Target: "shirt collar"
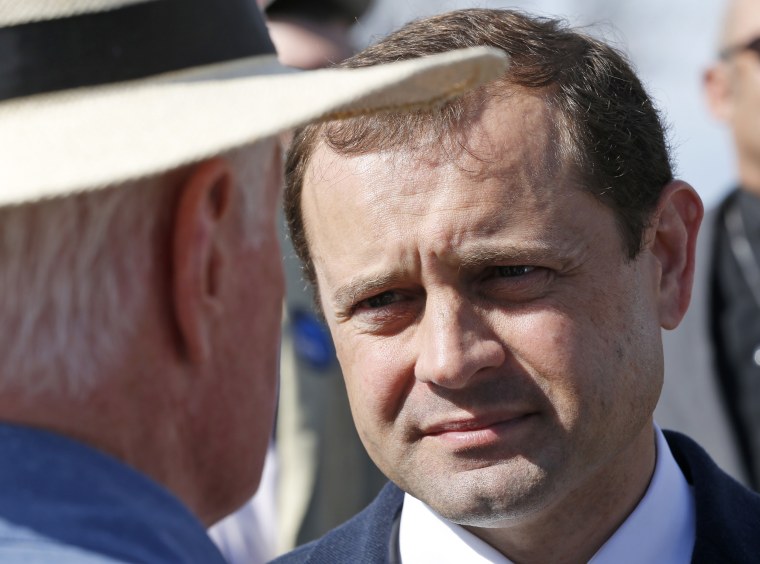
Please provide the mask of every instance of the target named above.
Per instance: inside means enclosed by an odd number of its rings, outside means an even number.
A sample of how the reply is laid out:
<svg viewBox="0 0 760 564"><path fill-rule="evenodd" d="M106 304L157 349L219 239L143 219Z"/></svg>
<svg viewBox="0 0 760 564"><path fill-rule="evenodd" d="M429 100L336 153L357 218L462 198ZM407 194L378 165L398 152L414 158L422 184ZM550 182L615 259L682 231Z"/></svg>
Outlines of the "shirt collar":
<svg viewBox="0 0 760 564"><path fill-rule="evenodd" d="M696 517L693 493L674 458L660 429L655 426L657 451L655 470L646 493L635 509L612 536L597 552L589 564L613 564L647 562L657 562L665 564L690 563L696 532ZM441 517L426 505L409 494L405 494L399 533L399 546L402 562L473 563L511 564L510 560L495 549L462 527Z"/></svg>

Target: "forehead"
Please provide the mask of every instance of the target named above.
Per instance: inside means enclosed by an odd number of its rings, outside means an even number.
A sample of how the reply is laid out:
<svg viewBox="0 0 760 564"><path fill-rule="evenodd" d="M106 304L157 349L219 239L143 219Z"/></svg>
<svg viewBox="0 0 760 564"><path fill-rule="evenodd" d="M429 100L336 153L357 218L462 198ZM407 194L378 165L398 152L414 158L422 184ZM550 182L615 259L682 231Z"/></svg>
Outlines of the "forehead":
<svg viewBox="0 0 760 564"><path fill-rule="evenodd" d="M727 11L723 37L724 47L744 43L760 36L760 1L756 0L733 0L730 5Z"/></svg>
<svg viewBox="0 0 760 564"><path fill-rule="evenodd" d="M563 163L557 114L540 97L527 94L516 94L489 100L477 120L451 142L424 140L417 145L354 156L341 155L323 145L317 147L306 172L301 203L306 234L315 267L320 270L320 263L347 263L382 256L385 261L407 260L417 263L425 254L441 256L474 243L532 236L539 245L554 245L575 228L572 217L566 217L564 202L581 194L592 198L577 188L570 167ZM416 257L391 256L393 243L415 247Z"/></svg>

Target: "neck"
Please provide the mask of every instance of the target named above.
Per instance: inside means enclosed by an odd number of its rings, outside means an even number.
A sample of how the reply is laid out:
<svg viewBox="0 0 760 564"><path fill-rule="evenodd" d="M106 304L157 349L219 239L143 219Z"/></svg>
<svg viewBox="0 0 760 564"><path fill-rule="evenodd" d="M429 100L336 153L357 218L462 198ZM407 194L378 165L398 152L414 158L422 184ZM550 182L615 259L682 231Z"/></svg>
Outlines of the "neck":
<svg viewBox="0 0 760 564"><path fill-rule="evenodd" d="M654 472L656 452L654 431L650 423L642 431L633 443L601 469L591 475L578 487L559 500L526 519L502 528L467 528L473 533L500 551L514 562L566 564L588 562L599 549L615 532L633 511L644 496Z"/></svg>
<svg viewBox="0 0 760 564"><path fill-rule="evenodd" d="M192 451L183 430L183 421L180 416L181 406L172 401L169 390L144 389L135 384L135 380L113 377L86 395L79 397L65 397L55 392L30 395L23 390L5 390L0 399L0 420L47 430L78 441L107 454L134 468L168 489L195 513L203 518L199 511L200 501L194 481L195 469L187 454ZM164 380L169 379L165 371L160 372Z"/></svg>

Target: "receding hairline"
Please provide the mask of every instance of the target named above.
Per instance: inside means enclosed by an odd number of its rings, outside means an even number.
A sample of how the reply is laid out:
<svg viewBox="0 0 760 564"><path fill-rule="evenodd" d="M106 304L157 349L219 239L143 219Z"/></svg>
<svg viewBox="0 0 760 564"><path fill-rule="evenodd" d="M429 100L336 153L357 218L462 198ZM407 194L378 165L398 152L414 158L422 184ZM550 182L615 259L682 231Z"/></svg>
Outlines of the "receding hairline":
<svg viewBox="0 0 760 564"><path fill-rule="evenodd" d="M353 118L315 123L305 127L310 139L302 176L304 182L312 168L312 159L320 147L326 146L337 156L352 156L401 151L419 151L425 154L440 154L448 150L463 151L476 158L469 145L472 129L483 122L482 115L495 104L514 98L532 98L541 102L544 110L551 114L552 119L546 122L551 129L549 139L554 150L572 150L572 143L564 134L568 128L567 117L555 102L556 86L529 87L518 84L508 76L503 76L444 105L415 112L391 112ZM389 124L394 131L405 130L386 138L379 135L367 137L368 123L377 127ZM360 145L356 146L345 141L354 126L361 131ZM445 115L448 111L458 114L450 118ZM566 165L569 160L566 153L562 160Z"/></svg>

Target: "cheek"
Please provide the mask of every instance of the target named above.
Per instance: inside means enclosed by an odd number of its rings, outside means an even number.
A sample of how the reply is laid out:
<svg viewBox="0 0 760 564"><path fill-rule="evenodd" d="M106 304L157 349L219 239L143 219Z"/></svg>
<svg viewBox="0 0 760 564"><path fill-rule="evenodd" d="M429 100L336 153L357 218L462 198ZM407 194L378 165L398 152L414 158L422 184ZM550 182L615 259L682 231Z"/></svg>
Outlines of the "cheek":
<svg viewBox="0 0 760 564"><path fill-rule="evenodd" d="M615 347L587 315L579 315L571 312L552 310L542 310L511 320L512 333L507 342L516 363L529 374L532 381L546 398L554 411L553 415L563 428L569 430L577 426L582 418L587 417L597 404L605 403L606 391L605 371L611 364L610 359Z"/></svg>
<svg viewBox="0 0 760 564"><path fill-rule="evenodd" d="M596 292L592 299L574 303L574 307L542 311L523 319L521 335L516 342L515 354L521 364L527 368L550 402L562 427L567 430L581 430L591 425L609 425L611 429L623 419L633 419L653 409L659 392L661 374L660 333L654 303L640 287L644 284L644 279L629 287L620 284L617 291ZM631 274L631 280L638 280Z"/></svg>
<svg viewBox="0 0 760 564"><path fill-rule="evenodd" d="M548 393L557 386L570 386L575 382L581 359L579 353L582 343L581 334L577 326L577 320L559 314L543 312L524 319L522 324L524 329L515 351L518 361L527 365L539 385Z"/></svg>
<svg viewBox="0 0 760 564"><path fill-rule="evenodd" d="M370 339L366 342L362 342L362 338L354 338L344 335L336 335L335 339L338 358L342 368L353 415L360 434L367 435L385 434L393 424L405 399L405 393L411 382L409 376L412 372L387 343Z"/></svg>
<svg viewBox="0 0 760 564"><path fill-rule="evenodd" d="M246 277L247 291L242 303L239 315L247 326L239 335L246 335L245 353L250 367L257 367L263 384L267 393L273 396L276 387L281 328L282 307L284 292L284 277L281 264L279 245L275 235L271 235L261 246L246 253L246 264L252 265ZM235 345L240 347L239 340Z"/></svg>
<svg viewBox="0 0 760 564"><path fill-rule="evenodd" d="M760 134L757 129L760 121L760 113L756 110L760 102L760 71L744 68L742 75L734 85L734 94L732 100L732 113L730 121L734 131L734 135L738 137L738 142L745 148L750 146L754 148L760 145Z"/></svg>

